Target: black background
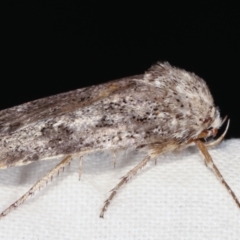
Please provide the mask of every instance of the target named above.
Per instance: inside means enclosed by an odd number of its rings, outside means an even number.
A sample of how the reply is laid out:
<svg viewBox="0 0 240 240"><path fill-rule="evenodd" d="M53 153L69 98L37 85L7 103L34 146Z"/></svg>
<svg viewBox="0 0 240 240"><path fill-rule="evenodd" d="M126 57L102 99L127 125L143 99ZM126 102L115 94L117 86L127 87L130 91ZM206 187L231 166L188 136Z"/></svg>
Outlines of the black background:
<svg viewBox="0 0 240 240"><path fill-rule="evenodd" d="M239 8L228 3L222 4L218 3L205 5L201 3L175 5L172 1L167 6L165 2L159 0L156 4L147 2L143 4L139 2L124 3L113 1L75 1L50 1L44 2L40 1L28 2L19 1L13 2L9 1L2 9L4 11L1 30L1 68L0 109L6 108L39 98L123 77L142 73L150 66L158 61L168 61L172 64L193 72L205 79L220 110L222 116L227 114L231 120L230 127L227 138L240 137L240 103L239 81L240 27Z"/></svg>

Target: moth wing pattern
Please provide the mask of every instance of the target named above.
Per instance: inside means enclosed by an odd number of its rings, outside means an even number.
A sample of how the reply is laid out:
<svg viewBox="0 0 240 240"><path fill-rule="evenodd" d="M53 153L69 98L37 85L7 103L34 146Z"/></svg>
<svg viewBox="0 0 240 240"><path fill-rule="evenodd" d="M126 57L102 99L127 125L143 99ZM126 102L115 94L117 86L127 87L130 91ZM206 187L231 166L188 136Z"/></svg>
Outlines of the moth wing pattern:
<svg viewBox="0 0 240 240"><path fill-rule="evenodd" d="M121 79L107 83L76 90L29 102L0 112L0 149L1 153L0 168L21 165L43 159L86 151L93 151L101 149L109 149L126 148L131 145L135 147L157 143L176 142L183 145L190 139L195 137L202 131L214 123L214 119L220 121L210 93L204 81L195 75L174 67L167 63L159 63L149 69L145 74Z"/></svg>

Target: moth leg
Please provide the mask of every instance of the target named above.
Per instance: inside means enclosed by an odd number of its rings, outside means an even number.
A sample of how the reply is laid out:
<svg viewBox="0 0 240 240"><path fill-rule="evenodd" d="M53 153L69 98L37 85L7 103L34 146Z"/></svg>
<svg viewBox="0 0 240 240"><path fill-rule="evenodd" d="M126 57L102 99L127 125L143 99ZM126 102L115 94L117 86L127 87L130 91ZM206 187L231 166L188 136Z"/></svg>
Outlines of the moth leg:
<svg viewBox="0 0 240 240"><path fill-rule="evenodd" d="M149 155L136 166L131 170L124 176L122 177L120 182L111 190L111 194L110 195L105 202L103 207L101 211L100 217L103 218L106 211L110 203L114 197L117 193L120 188L125 184L133 177L136 175L139 170L140 170L151 160L152 156L150 155Z"/></svg>
<svg viewBox="0 0 240 240"><path fill-rule="evenodd" d="M80 156L79 165L79 182L81 179L82 172L83 166L83 156Z"/></svg>
<svg viewBox="0 0 240 240"><path fill-rule="evenodd" d="M44 186L45 186L48 181L52 179L54 175L58 174L60 170L63 170L65 166L69 164L72 159L71 156L68 156L65 158L49 172L41 179L37 182L35 184L32 188L28 191L20 198L6 209L0 215L0 219L5 216L13 210L17 208L19 206L26 200L31 196L34 195L35 192Z"/></svg>
<svg viewBox="0 0 240 240"><path fill-rule="evenodd" d="M204 144L204 143L199 140L195 141L195 142L202 154L203 154L205 163L215 174L220 181L225 187L227 190L231 195L234 200L239 208L240 208L240 202L235 194L227 183L224 179L222 175L213 161Z"/></svg>
<svg viewBox="0 0 240 240"><path fill-rule="evenodd" d="M113 150L113 156L114 160L113 165L114 163L114 169L116 166L117 159L116 150Z"/></svg>

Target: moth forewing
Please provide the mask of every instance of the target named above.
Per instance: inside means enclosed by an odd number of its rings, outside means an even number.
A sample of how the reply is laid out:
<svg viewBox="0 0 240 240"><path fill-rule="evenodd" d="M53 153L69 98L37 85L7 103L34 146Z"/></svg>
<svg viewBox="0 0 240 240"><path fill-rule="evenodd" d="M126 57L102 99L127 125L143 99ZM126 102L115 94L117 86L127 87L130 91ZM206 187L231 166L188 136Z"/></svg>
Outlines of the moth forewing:
<svg viewBox="0 0 240 240"><path fill-rule="evenodd" d="M210 92L205 82L194 74L172 66L168 63L158 63L152 67L144 74L125 78L98 85L72 91L26 103L0 112L0 168L5 168L27 164L34 162L61 156L63 160L40 180L21 198L4 211L0 216L1 218L17 207L60 170L68 164L73 156L81 158L87 153L99 150L110 150L114 153L117 149L126 149L130 147L136 149L143 148L147 150L147 155L137 166L127 173L113 190L106 202L101 213L102 217L112 199L120 188L154 157L160 154L186 148L191 143L195 142L201 151L207 156L204 144L198 141L200 137L214 136L221 125L221 119ZM80 160L79 171L81 176L82 168L82 160ZM209 145L217 145L222 138Z"/></svg>

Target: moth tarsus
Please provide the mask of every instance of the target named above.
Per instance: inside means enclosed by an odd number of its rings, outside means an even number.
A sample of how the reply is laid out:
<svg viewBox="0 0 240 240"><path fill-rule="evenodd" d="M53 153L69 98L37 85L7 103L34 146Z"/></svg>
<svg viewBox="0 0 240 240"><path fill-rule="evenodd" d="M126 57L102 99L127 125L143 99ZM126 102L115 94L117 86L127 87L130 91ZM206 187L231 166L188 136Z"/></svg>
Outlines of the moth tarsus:
<svg viewBox="0 0 240 240"><path fill-rule="evenodd" d="M30 197L38 190L39 190L46 185L51 179L51 182L54 175L58 175L60 171L64 169L64 167L68 165L69 164L71 160L71 156L68 156L65 158L58 164L49 172L42 178L34 184L32 188L24 194L24 195L11 205L4 211L0 214L0 218L4 217L5 216L10 212L16 208L24 202Z"/></svg>
<svg viewBox="0 0 240 240"><path fill-rule="evenodd" d="M94 151L110 149L114 154L114 168L116 164L116 151L130 147L145 149L147 155L141 162L125 175L113 189L109 197L105 202L99 217L103 217L110 203L121 187L152 159L161 154L183 149L195 143L204 156L205 163L209 165L240 207L239 201L217 168L207 150L208 147L215 146L221 142L226 134L229 124L229 120L225 132L213 142L204 141L210 137L215 137L219 129L225 120L221 120L219 112L214 103L210 92L204 80L194 74L172 66L168 63L158 63L143 74L125 78L98 85L85 88L33 101L8 109L0 111L0 169L27 164L45 159L61 156L63 160L40 180L25 194L13 204L0 214L0 218L6 215L12 210L16 208L43 186L68 165L73 157L80 156L79 171L79 180L83 169L82 160L83 155Z"/></svg>
<svg viewBox="0 0 240 240"><path fill-rule="evenodd" d="M152 156L147 156L136 166L131 170L124 176L122 177L120 182L111 190L111 193L107 200L105 202L103 207L101 211L100 217L103 218L104 218L104 214L106 211L110 203L114 197L117 193L120 188L125 184L133 177L136 175L139 170L140 170L150 161L151 157Z"/></svg>

